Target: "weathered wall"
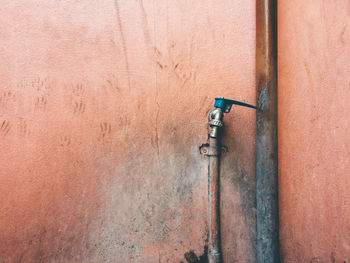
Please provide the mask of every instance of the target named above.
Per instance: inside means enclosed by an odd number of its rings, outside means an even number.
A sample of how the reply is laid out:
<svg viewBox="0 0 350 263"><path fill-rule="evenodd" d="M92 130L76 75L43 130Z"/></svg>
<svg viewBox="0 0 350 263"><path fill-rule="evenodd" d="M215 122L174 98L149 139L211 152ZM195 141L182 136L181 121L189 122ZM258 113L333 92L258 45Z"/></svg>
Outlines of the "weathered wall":
<svg viewBox="0 0 350 263"><path fill-rule="evenodd" d="M345 0L333 1L289 1L281 0L279 4L278 30L279 40L279 161L280 219L280 232L282 256L285 262L350 262L350 131L350 32L350 2Z"/></svg>
<svg viewBox="0 0 350 263"><path fill-rule="evenodd" d="M255 48L255 1L87 1L15 1L1 1L0 34L0 196L0 257L2 262L200 262L205 262L205 250L207 234L207 179L205 158L199 155L198 147L207 140L207 112L212 106L214 96L223 96L251 102L255 102L254 64ZM222 177L222 237L225 262L255 262L255 178L254 171L255 111L244 108L236 108L226 118L226 132L224 142L230 150L223 158Z"/></svg>

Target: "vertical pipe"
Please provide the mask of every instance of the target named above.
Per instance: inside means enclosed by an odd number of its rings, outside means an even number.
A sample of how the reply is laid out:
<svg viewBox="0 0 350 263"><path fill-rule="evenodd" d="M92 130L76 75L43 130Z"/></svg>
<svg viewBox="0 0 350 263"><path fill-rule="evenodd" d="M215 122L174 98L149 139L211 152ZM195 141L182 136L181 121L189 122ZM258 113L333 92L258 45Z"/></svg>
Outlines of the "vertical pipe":
<svg viewBox="0 0 350 263"><path fill-rule="evenodd" d="M209 192L209 263L220 263L221 261L220 233L220 181L219 177L220 171L220 145L219 138L215 138L209 137L209 147L212 148L217 149L217 153L209 156L208 178Z"/></svg>
<svg viewBox="0 0 350 263"><path fill-rule="evenodd" d="M278 211L278 166L277 143L277 11L277 0L256 0L256 72L257 94L257 103L259 107L257 114L256 155L256 177L257 207L257 263L279 262L279 234Z"/></svg>

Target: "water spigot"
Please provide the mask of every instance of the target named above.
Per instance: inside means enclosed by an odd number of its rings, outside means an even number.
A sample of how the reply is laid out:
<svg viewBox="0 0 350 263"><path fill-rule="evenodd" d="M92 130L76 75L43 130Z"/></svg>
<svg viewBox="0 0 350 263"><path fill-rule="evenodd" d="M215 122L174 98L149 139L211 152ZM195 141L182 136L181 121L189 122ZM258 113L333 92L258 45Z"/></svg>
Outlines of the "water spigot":
<svg viewBox="0 0 350 263"><path fill-rule="evenodd" d="M229 113L232 107L232 105L236 105L248 107L252 108L257 109L257 107L253 105L246 103L234 100L222 98L215 98L214 109L212 109L209 113L209 124L211 128L209 135L209 137L216 138L219 136L221 129L223 126L223 113Z"/></svg>
<svg viewBox="0 0 350 263"><path fill-rule="evenodd" d="M220 228L220 159L221 153L227 152L227 148L221 145L221 136L224 124L223 119L225 113L229 113L233 105L243 106L257 109L257 107L243 102L222 98L215 98L214 108L208 113L210 127L208 143L201 145L199 149L201 154L209 157L208 174L208 186L209 204L208 208L209 214L209 235L208 242L209 240L208 262L213 263L222 263Z"/></svg>

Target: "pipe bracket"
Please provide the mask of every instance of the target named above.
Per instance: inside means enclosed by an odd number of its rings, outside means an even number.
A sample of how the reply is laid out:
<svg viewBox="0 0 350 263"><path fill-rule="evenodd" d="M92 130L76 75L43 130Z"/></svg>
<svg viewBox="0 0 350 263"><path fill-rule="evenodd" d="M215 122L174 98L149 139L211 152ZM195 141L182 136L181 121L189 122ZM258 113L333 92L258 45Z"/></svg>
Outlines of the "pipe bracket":
<svg viewBox="0 0 350 263"><path fill-rule="evenodd" d="M229 149L225 146L211 146L208 144L202 144L199 149L201 154L205 156L218 156L222 153L226 153L228 150Z"/></svg>

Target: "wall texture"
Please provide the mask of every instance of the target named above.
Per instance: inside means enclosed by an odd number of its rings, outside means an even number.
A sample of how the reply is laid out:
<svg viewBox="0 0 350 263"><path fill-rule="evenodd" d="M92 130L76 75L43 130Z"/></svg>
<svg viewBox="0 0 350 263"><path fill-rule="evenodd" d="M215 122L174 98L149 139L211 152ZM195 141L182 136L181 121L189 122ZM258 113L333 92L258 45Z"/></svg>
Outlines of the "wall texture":
<svg viewBox="0 0 350 263"><path fill-rule="evenodd" d="M223 96L250 102L255 102L255 1L158 1L138 0L130 1L15 0L1 2L0 33L0 234L0 262L190 262L205 262L207 230L207 188L206 159L199 155L198 147L207 140L207 112L212 106L214 96ZM236 108L226 118L226 132L224 142L230 150L223 158L222 173L222 237L225 262L255 262L255 111L244 108ZM339 135L326 138L332 140L344 135L345 124L338 119L346 114L345 108L333 124L339 124ZM334 157L342 163L342 172L349 168L345 156ZM339 51L339 67L345 60L345 55ZM334 46L348 38L344 32L338 43L327 43ZM330 184L325 175L321 173L323 185ZM345 184L337 184L338 191L345 191ZM348 148L339 144L337 151L343 152ZM317 192L315 198L322 198L323 194ZM334 103L330 106L337 109L339 104ZM337 169L332 177L339 176ZM338 71L344 76L344 68ZM339 91L338 96L346 101ZM342 210L331 210L340 214Z"/></svg>
<svg viewBox="0 0 350 263"><path fill-rule="evenodd" d="M278 30L279 38L279 159L280 225L281 251L284 262L350 262L350 125L349 113L350 107L350 2L345 0L333 1L287 1L281 0L279 4Z"/></svg>

